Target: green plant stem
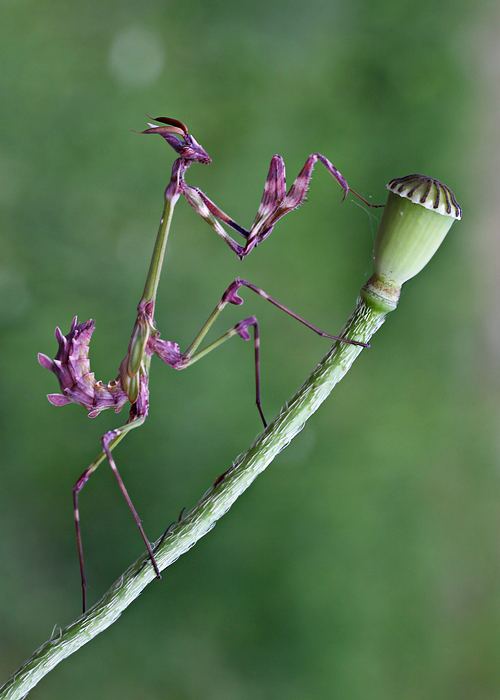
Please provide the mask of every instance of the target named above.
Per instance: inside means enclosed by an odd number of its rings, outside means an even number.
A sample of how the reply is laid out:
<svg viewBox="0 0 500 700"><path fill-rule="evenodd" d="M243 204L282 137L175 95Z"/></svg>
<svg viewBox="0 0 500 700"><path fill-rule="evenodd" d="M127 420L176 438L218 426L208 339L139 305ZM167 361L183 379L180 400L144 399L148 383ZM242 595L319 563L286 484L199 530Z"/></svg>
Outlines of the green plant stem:
<svg viewBox="0 0 500 700"><path fill-rule="evenodd" d="M304 425L348 371L361 351L362 347L336 342L297 392L282 408L279 414L247 451L238 457L230 468L204 495L199 502L156 543L156 559L161 570L170 566L207 534L260 474L302 429ZM111 625L155 577L147 556L143 555L129 567L93 607L80 617L40 646L0 690L0 700L21 700L46 675L58 664ZM342 332L342 336L367 343L383 323L387 312L395 308L397 300L383 301L384 292L366 292L374 286L368 282L353 313Z"/></svg>

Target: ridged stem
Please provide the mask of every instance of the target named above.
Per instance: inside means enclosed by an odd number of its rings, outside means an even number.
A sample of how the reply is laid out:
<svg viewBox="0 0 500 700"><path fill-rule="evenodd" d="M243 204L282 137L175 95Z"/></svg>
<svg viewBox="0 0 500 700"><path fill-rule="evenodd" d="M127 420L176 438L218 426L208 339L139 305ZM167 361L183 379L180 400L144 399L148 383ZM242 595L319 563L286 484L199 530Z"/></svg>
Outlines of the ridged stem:
<svg viewBox="0 0 500 700"><path fill-rule="evenodd" d="M299 390L282 408L279 414L247 451L238 457L228 471L216 481L195 506L182 517L156 545L156 559L161 570L166 569L207 534L260 474L303 428L305 423L326 399L336 385L346 374L361 351L361 347L337 342L320 362ZM46 675L62 661L114 623L155 577L147 556L142 556L132 564L91 609L40 646L0 690L0 700L21 700ZM363 289L354 311L342 332L345 337L367 343L384 322L387 312L395 308L400 291L388 290L373 277Z"/></svg>

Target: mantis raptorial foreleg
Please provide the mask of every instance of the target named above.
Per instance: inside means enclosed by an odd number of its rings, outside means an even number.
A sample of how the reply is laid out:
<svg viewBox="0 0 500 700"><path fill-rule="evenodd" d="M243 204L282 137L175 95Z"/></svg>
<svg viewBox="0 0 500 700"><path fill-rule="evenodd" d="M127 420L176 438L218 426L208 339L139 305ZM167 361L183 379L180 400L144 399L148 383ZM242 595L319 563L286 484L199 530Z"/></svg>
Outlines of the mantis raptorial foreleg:
<svg viewBox="0 0 500 700"><path fill-rule="evenodd" d="M272 157L262 197L254 222L249 230L242 227L221 209L200 189L187 185L183 179L181 183L181 192L192 207L216 232L240 258L245 257L257 245L270 235L276 223L287 214L299 207L305 200L316 163L320 161L344 191L344 199L350 191L367 206L378 206L372 204L350 187L344 177L328 158L319 153L312 153L307 160L287 193L285 165L283 158L278 155ZM246 238L245 246L240 246L226 233L219 221L228 225Z"/></svg>
<svg viewBox="0 0 500 700"><path fill-rule="evenodd" d="M244 247L237 243L225 230L219 222L219 219L227 223L234 228L234 222L229 223L230 219L224 212L216 207L209 208L206 203L208 199L201 191L196 188L186 186L183 193L187 201L197 214L207 222L219 237L223 239L232 251L241 258L244 251ZM217 210L217 214L213 213Z"/></svg>

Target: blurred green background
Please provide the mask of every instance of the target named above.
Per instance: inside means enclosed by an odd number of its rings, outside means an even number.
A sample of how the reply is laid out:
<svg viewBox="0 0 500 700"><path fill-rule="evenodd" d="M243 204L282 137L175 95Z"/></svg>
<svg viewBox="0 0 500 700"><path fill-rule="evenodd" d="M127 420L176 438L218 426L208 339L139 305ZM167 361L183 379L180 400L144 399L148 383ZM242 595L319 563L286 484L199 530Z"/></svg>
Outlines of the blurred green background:
<svg viewBox="0 0 500 700"><path fill-rule="evenodd" d="M417 170L439 177L453 187L466 213L428 269L405 288L400 307L325 407L211 534L147 591L117 624L48 676L33 693L33 698L266 699L341 698L351 700L498 698L500 686L498 361L500 353L498 247L499 53L496 34L500 15L498 3L353 0L349 2L213 2L1 0L0 13L2 125L0 147L1 488L0 495L0 677L4 680L57 625L65 625L78 613L80 592L72 523L71 486L97 452L99 436L120 420L108 413L91 422L80 407L52 408L44 394L57 390L56 379L36 365L36 351L54 353L53 327L67 328L73 314L97 320L91 361L98 377L112 378L125 351L155 234L174 153L160 139L139 137L129 130L144 128L146 111L184 119L213 157L212 167L193 167L188 177L245 225L253 219L272 153L285 155L290 182L311 151L326 153L358 190L383 202L385 181ZM377 216L350 200L341 206L340 191L319 166L306 205L279 225L271 238L241 265L183 201L177 209L156 314L163 336L187 345L230 280L242 274L330 332L340 330L369 271ZM118 462L150 536L156 537L184 505L191 505L261 428L254 405L251 347L235 340L184 374L153 364L150 420L117 451ZM108 469L102 467L81 496L91 600L95 600L141 551L141 543ZM271 417L328 348L321 340L247 293L245 308L228 310L219 330L254 312L262 323L264 408Z"/></svg>

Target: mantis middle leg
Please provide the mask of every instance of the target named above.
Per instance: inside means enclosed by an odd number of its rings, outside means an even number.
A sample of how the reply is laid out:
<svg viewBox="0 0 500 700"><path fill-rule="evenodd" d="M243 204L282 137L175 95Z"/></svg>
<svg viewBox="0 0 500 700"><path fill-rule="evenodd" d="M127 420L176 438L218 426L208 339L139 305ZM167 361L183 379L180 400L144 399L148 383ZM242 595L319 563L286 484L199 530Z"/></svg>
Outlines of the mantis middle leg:
<svg viewBox="0 0 500 700"><path fill-rule="evenodd" d="M232 337L238 336L245 340L250 340L249 327L253 329L255 375L255 398L258 411L264 426L268 426L263 412L261 400L260 341L260 330L257 318L253 316L244 319L236 324L203 349L198 349L221 313L228 304L241 305L244 301L237 291L242 287L246 287L263 298L277 308L307 327L319 336L350 344L366 347L366 344L339 336L327 333L297 314L260 288L248 281L237 277L225 290L220 300L186 351L180 352L177 345L158 336L151 338L150 343L150 349L166 363L178 370L185 369L207 355Z"/></svg>

